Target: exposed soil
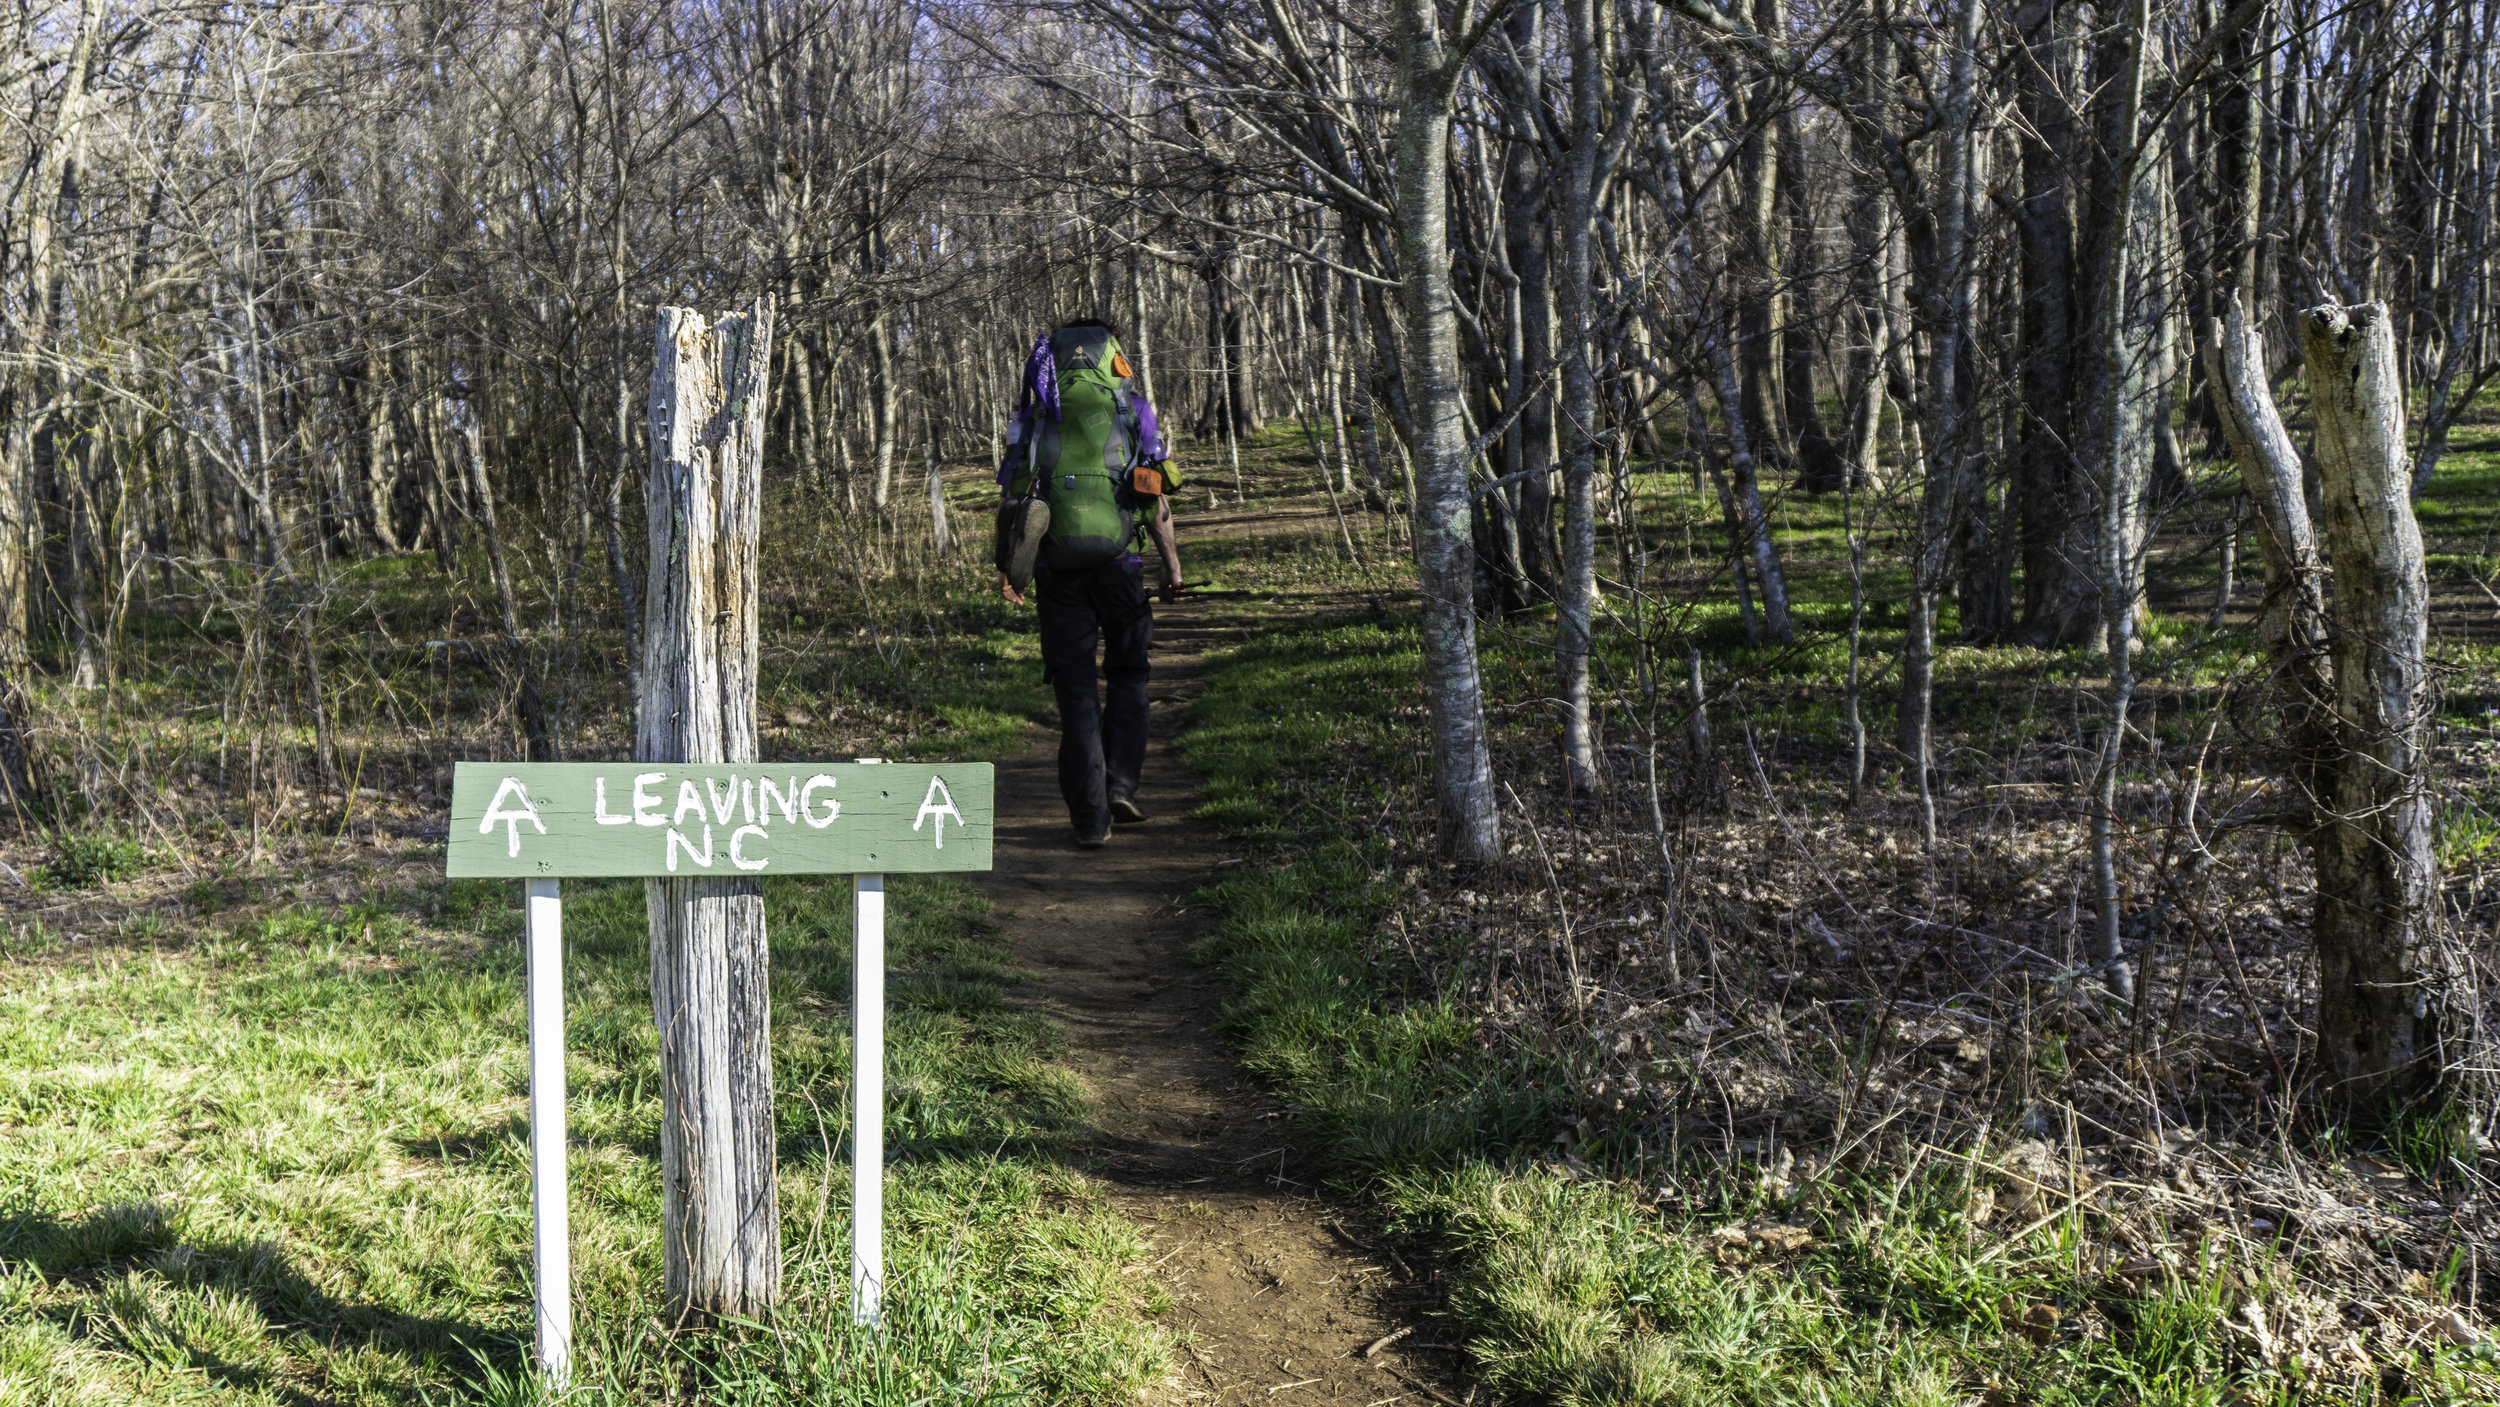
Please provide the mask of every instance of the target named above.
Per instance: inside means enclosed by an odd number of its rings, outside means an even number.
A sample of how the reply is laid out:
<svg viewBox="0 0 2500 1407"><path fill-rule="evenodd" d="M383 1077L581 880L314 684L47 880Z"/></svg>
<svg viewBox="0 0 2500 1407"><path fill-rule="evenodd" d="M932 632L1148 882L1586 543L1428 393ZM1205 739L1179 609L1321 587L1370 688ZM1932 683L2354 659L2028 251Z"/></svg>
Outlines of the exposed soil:
<svg viewBox="0 0 2500 1407"><path fill-rule="evenodd" d="M1457 1403L1471 1399L1433 1311L1441 1294L1374 1234L1356 1211L1322 1194L1276 1100L1235 1070L1219 1035L1220 980L1186 956L1208 921L1189 896L1229 862L1213 826L1190 819L1198 788L1170 744L1186 703L1201 688L1201 651L1227 632L1187 603L1158 607L1152 744L1140 799L1151 820L1117 828L1107 849L1080 853L1056 785L1056 732L1036 727L1024 748L998 764L995 869L983 880L1020 958L1033 969L1076 1046L1075 1066L1099 1096L1103 1119L1086 1163L1151 1240L1151 1265L1173 1300L1165 1321L1180 1339L1175 1376L1147 1395L1148 1402L1182 1404ZM1366 1357L1365 1349L1402 1330L1405 1336Z"/></svg>

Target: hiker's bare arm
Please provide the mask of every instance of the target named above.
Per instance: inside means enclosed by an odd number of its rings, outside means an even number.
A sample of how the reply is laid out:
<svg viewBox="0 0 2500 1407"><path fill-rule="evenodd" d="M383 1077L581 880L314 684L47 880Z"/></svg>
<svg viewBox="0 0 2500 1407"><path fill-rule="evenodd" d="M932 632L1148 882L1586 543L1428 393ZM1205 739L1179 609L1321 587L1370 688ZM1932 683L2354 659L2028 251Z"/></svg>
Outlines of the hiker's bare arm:
<svg viewBox="0 0 2500 1407"><path fill-rule="evenodd" d="M1167 599L1175 596L1186 583L1183 577L1168 496L1157 496L1154 515L1147 522L1148 533L1159 553L1163 566Z"/></svg>

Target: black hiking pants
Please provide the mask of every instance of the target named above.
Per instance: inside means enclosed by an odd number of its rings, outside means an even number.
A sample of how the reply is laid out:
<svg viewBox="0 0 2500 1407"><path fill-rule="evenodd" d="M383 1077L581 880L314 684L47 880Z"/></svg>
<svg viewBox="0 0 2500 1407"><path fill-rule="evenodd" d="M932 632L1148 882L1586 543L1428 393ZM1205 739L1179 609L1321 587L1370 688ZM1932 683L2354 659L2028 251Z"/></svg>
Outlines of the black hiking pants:
<svg viewBox="0 0 2500 1407"><path fill-rule="evenodd" d="M1098 568L1073 570L1043 568L1035 578L1041 648L1047 681L1055 692L1062 732L1059 756L1060 786L1079 836L1095 837L1108 830L1111 800L1135 796L1147 748L1149 652L1154 624L1139 565L1116 563Z"/></svg>

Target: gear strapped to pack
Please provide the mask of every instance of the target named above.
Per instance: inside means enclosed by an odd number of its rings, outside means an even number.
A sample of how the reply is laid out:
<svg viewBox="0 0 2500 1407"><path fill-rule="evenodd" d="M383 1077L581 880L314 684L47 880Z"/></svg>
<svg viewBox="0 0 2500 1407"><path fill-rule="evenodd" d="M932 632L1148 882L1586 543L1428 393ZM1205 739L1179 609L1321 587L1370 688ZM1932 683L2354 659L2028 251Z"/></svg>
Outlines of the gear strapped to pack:
<svg viewBox="0 0 2500 1407"><path fill-rule="evenodd" d="M1075 323L1038 340L1026 366L1025 401L1006 469L1009 500L999 512L999 569L1021 590L1037 562L1055 569L1082 570L1115 563L1141 546L1150 501L1178 486L1162 457L1151 409L1128 388L1132 370L1108 327Z"/></svg>

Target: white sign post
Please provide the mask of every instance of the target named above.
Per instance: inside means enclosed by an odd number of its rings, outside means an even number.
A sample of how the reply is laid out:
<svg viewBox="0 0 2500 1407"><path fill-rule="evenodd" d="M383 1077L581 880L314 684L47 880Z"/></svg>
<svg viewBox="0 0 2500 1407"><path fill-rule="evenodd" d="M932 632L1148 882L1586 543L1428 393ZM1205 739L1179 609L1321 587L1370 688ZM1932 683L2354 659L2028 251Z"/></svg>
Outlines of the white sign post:
<svg viewBox="0 0 2500 1407"><path fill-rule="evenodd" d="M855 877L853 1102L853 1236L850 1279L854 1323L874 1326L880 1323L883 1284L882 1231L884 1000L884 875L862 874Z"/></svg>
<svg viewBox="0 0 2500 1407"><path fill-rule="evenodd" d="M536 1351L545 1378L559 1389L570 1380L571 1334L560 878L584 876L649 877L700 873L851 874L855 893L852 1297L855 1323L879 1324L883 1289L884 880L888 872L986 871L991 861L993 770L989 764L881 764L873 774L854 764L459 763L455 771L447 875L525 880Z"/></svg>
<svg viewBox="0 0 2500 1407"><path fill-rule="evenodd" d="M559 1389L569 1380L572 1332L569 1287L569 1212L567 1198L565 1040L562 964L560 881L535 878L526 882L527 1005L530 1065L531 1152L534 1225L535 1333L538 1360L546 1377Z"/></svg>

